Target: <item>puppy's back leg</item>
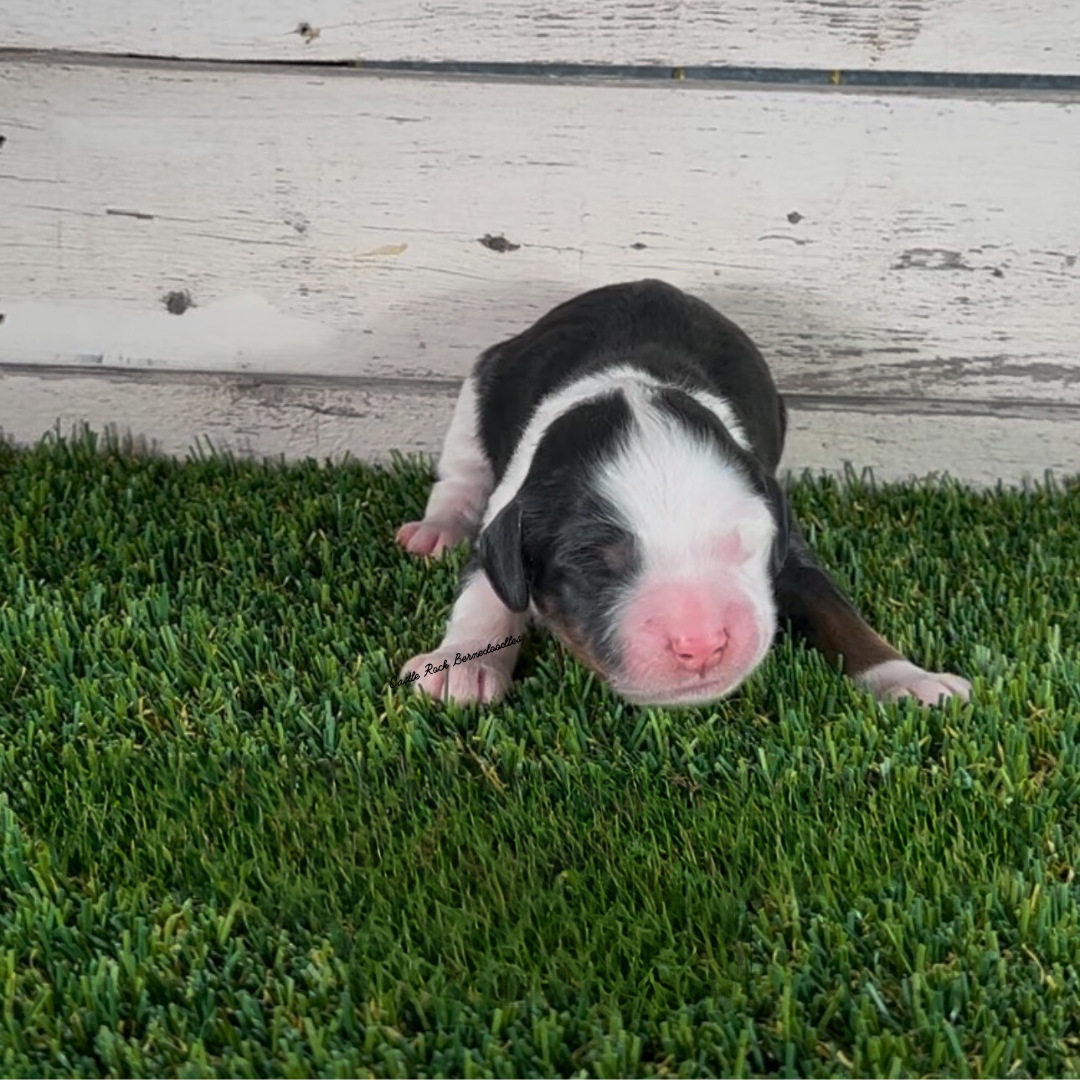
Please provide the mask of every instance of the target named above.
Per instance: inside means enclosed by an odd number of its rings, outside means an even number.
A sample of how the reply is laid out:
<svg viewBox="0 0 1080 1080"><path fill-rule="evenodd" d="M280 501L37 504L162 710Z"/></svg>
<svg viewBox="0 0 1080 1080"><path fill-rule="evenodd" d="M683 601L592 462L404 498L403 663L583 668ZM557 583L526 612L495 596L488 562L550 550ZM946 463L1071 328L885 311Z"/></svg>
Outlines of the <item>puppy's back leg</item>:
<svg viewBox="0 0 1080 1080"><path fill-rule="evenodd" d="M403 524L397 531L396 541L412 554L419 556L438 556L446 549L475 536L494 483L493 472L480 443L478 404L474 377L471 373L465 381L456 403L437 468L437 479L430 494L422 521Z"/></svg>
<svg viewBox="0 0 1080 1080"><path fill-rule="evenodd" d="M911 695L925 704L935 704L954 695L968 701L971 687L967 680L954 674L928 672L906 659L867 624L830 575L817 564L804 539L793 524L788 556L777 579L776 592L781 623L790 619L793 629L824 654L831 665L841 661L845 673L879 700L892 700Z"/></svg>

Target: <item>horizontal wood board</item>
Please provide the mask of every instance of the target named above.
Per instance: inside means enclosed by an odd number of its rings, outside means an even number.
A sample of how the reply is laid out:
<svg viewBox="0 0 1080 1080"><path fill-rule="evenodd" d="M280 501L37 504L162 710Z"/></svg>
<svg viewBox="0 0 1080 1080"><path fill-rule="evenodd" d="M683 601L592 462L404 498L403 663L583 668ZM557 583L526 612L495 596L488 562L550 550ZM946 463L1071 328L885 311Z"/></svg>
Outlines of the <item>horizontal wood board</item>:
<svg viewBox="0 0 1080 1080"><path fill-rule="evenodd" d="M209 446L247 456L342 460L346 456L381 463L389 462L392 451L437 455L452 411L455 385L387 380L364 386L335 381L259 380L238 376L97 372L21 372L0 368L0 432L23 445L54 429L68 435L84 422L99 432L110 428L141 438L147 448L179 457ZM1041 481L1048 469L1060 478L1080 470L1080 410L1056 413L1050 409L1004 408L990 415L963 403L929 412L915 409L883 413L879 409L795 398L791 403L789 436L781 471L843 472L846 467L870 468L881 482L944 473L976 487Z"/></svg>
<svg viewBox="0 0 1080 1080"><path fill-rule="evenodd" d="M0 247L0 362L389 376L461 377L480 349L521 329L549 307L579 290L610 281L656 275L699 293L747 327L790 392L1080 402L1080 101L1051 96L884 95L675 86L542 83L28 63L0 68Z"/></svg>
<svg viewBox="0 0 1080 1080"><path fill-rule="evenodd" d="M710 65L791 68L883 69L919 71L1080 74L1080 7L1072 0L741 0L569 0L546 4L525 0L315 0L297 4L277 0L224 4L203 0L176 0L170 3L102 0L80 5L69 0L5 1L3 43L10 47L233 60L507 62L543 64Z"/></svg>

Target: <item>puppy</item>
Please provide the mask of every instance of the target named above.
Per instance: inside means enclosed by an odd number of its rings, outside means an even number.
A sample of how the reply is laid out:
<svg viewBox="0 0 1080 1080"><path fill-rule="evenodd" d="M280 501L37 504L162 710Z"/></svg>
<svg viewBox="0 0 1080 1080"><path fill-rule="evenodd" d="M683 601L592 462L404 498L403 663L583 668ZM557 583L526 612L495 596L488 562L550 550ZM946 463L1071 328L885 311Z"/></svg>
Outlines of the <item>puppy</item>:
<svg viewBox="0 0 1080 1080"><path fill-rule="evenodd" d="M927 672L909 661L871 629L809 552L775 477L786 434L786 410L761 353L740 329L705 303L659 281L647 280L591 290L556 307L523 333L481 354L456 403L423 521L402 525L396 540L416 556L434 556L465 539L479 538L462 578L443 641L433 652L412 658L401 673L419 692L459 702L492 702L508 689L528 619L545 625L623 698L638 704L702 704L729 694L757 668L785 621L879 700L911 695L927 705L955 695L967 701L971 684L956 675Z"/></svg>

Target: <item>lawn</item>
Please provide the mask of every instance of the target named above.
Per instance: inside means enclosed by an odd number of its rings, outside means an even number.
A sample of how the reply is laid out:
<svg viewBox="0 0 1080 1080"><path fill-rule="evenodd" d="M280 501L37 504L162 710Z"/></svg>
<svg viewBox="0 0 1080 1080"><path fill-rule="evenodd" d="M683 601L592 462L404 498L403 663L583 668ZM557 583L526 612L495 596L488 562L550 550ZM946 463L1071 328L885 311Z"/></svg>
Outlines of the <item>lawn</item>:
<svg viewBox="0 0 1080 1080"><path fill-rule="evenodd" d="M428 466L404 461L387 473L355 465L262 466L207 455L184 463L133 457L85 439L0 452L0 1066L3 1076L1009 1076L1080 1074L1080 589L1080 486L1063 483L1015 493L803 479L792 500L814 546L885 635L925 664L974 678L972 704L877 706L814 655L784 639L737 696L710 708L669 710L624 706L547 638L528 642L511 696L489 710L434 706L390 682L406 658L437 643L463 554L425 566L394 549L394 527L423 510Z"/></svg>

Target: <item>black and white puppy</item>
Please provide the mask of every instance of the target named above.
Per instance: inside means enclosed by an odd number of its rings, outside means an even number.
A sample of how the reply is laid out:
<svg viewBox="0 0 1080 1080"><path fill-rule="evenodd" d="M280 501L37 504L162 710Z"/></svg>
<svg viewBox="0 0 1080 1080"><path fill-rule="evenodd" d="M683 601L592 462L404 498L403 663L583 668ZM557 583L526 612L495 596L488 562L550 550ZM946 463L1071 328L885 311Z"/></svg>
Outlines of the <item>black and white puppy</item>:
<svg viewBox="0 0 1080 1080"><path fill-rule="evenodd" d="M497 700L509 687L528 616L545 625L622 697L640 704L692 704L718 699L738 687L765 658L781 621L790 624L880 700L912 695L926 704L971 691L959 676L927 672L904 658L868 626L807 549L775 477L786 433L786 410L761 353L740 329L705 303L657 280L597 288L561 304L521 334L484 352L462 386L423 519L400 527L397 541L416 556L436 555L463 540L479 537L439 648L410 660L401 673L424 693L461 702Z"/></svg>

